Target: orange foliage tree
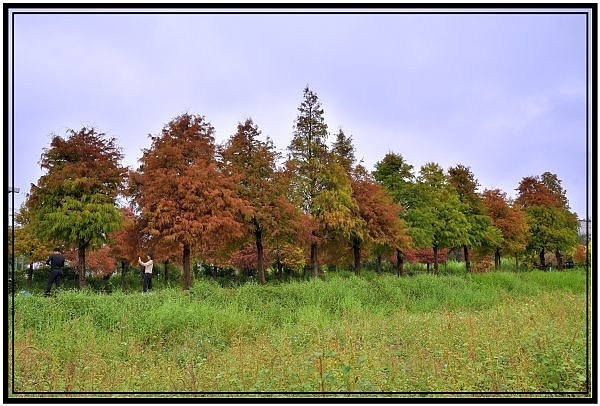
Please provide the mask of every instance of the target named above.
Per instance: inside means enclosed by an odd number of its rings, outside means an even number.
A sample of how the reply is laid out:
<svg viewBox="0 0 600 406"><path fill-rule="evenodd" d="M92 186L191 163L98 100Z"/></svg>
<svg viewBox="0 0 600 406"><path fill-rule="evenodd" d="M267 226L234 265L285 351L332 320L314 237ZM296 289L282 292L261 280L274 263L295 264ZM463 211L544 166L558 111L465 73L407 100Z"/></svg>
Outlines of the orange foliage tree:
<svg viewBox="0 0 600 406"><path fill-rule="evenodd" d="M406 231L405 223L401 218L402 207L394 201L381 184L377 183L364 167L358 165L354 171L352 183L354 199L358 202L359 215L365 223L360 238L356 234L352 240L355 274L359 275L361 255L360 251L363 244L369 246L388 247L396 251L397 267L397 275L403 274L403 250L409 247L411 240Z"/></svg>
<svg viewBox="0 0 600 406"><path fill-rule="evenodd" d="M231 136L221 152L226 172L234 174L239 179L237 193L244 200L247 210L238 212L242 216L240 220L245 226L245 235L253 237L256 249L256 266L259 282L266 283L265 272L265 240L270 241L277 235L277 229L290 226L286 213L293 214L294 208L287 198L285 185L280 182L280 174L276 168L276 163L279 156L271 140L262 141L258 138L261 132L251 119L247 119L244 123L238 123L237 132ZM238 253L238 257L243 258L244 267L249 267L248 257L248 246L243 251Z"/></svg>
<svg viewBox="0 0 600 406"><path fill-rule="evenodd" d="M233 239L240 238L244 233L244 225L238 218L248 212L248 208L237 194L239 177L223 171L215 157L214 128L203 117L186 113L174 119L164 126L160 135L151 136L152 144L150 148L144 149L139 170L131 174L131 191L134 205L140 210L144 231L155 244L171 246L178 244L182 250L183 290L189 290L191 286L191 255L192 249L206 261L216 262L225 255Z"/></svg>
<svg viewBox="0 0 600 406"><path fill-rule="evenodd" d="M524 212L518 206L512 205L507 201L506 193L498 189L486 189L482 194L482 205L495 226L501 231L503 239L501 244L495 247L494 252L494 265L497 270L500 265L502 252L514 255L517 268L519 255L525 252L529 235L529 229Z"/></svg>
<svg viewBox="0 0 600 406"><path fill-rule="evenodd" d="M125 273L131 264L137 264L137 259L139 255L139 248L142 244L142 234L140 224L133 211L128 207L122 207L121 212L123 220L120 228L114 231L110 235L110 255L114 257L119 264L121 269L121 285L124 286L125 280Z"/></svg>

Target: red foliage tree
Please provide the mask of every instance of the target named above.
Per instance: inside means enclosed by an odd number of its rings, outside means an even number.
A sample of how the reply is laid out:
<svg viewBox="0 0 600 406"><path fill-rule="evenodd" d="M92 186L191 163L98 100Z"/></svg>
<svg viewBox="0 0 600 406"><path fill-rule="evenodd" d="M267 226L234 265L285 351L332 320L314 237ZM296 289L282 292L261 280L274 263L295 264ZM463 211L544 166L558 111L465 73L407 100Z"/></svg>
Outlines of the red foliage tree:
<svg viewBox="0 0 600 406"><path fill-rule="evenodd" d="M109 246L105 244L101 247L97 249L88 251L86 257L86 266L85 273L88 273L93 276L100 277L108 277L115 272L117 265L116 259L111 255L111 251ZM77 260L78 255L76 250L67 250L64 254L66 260L73 263Z"/></svg>
<svg viewBox="0 0 600 406"><path fill-rule="evenodd" d="M436 255L432 248L409 248L406 252L405 257L407 261L414 263L421 263L426 264L428 271L430 264L436 263ZM437 260L444 262L446 261L449 250L448 248L440 248L437 253Z"/></svg>

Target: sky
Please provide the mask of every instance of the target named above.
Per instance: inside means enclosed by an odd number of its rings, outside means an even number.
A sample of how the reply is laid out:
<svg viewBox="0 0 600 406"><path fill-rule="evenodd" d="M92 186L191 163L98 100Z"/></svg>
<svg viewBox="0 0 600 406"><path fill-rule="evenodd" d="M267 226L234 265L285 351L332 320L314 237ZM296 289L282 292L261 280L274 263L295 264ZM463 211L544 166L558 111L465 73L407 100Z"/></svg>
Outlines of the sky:
<svg viewBox="0 0 600 406"><path fill-rule="evenodd" d="M41 175L40 157L54 135L67 136L67 130L91 127L114 138L124 154L123 165L137 170L143 149L151 146L149 135L158 135L167 123L183 113L202 115L214 126L216 143L224 143L236 130L237 124L250 117L262 132L263 138L270 137L279 151L286 155L306 85L318 95L333 142L339 128L352 137L358 158L369 171L389 152L400 153L416 174L425 163L436 162L445 170L459 164L469 167L479 184L479 191L498 188L514 199L521 179L551 171L562 181L571 209L583 220L591 209L591 201L586 201L586 180L591 174L588 65L593 58L588 44L588 15L584 9L534 9L532 14L513 9L378 9L379 14L367 9L316 9L238 10L209 14L210 9L169 10L141 9L85 9L83 14L67 14L61 9L18 9L9 22L9 78L9 133L4 146L9 152L8 184L21 190L8 205L17 210ZM118 15L109 11L131 11Z"/></svg>

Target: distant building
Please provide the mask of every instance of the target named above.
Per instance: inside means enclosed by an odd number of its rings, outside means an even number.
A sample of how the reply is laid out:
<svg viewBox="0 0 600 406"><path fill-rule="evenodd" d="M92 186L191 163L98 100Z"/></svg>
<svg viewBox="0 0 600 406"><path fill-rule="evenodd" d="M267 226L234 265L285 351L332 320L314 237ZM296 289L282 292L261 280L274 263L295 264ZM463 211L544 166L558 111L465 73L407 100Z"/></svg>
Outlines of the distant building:
<svg viewBox="0 0 600 406"><path fill-rule="evenodd" d="M586 219L580 219L579 222L578 234L581 236L586 236L586 234L591 241L592 235L592 220L590 219L584 220Z"/></svg>

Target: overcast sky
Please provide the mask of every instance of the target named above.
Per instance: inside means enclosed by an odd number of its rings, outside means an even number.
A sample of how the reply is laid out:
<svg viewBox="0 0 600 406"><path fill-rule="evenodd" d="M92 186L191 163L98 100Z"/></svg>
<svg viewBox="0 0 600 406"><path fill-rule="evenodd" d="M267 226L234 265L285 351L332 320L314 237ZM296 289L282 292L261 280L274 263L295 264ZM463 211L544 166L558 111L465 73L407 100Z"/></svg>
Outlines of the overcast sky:
<svg viewBox="0 0 600 406"><path fill-rule="evenodd" d="M107 8L91 14L37 13L27 14L22 10L12 16L13 79L14 88L12 132L14 139L14 184L21 192L15 195L15 210L20 207L31 187L42 174L39 163L43 148L48 148L52 134L66 136L66 130L92 126L116 139L125 156L123 164L137 170L142 149L150 146L149 134L158 135L165 124L183 113L203 115L215 127L217 143L224 142L246 118L252 118L265 137L269 136L284 155L290 142L304 87L308 86L319 96L332 139L340 127L353 138L357 156L370 171L389 151L401 154L416 172L426 163L435 162L445 169L460 164L470 167L482 190L497 188L516 198L515 189L523 178L552 171L561 180L572 210L581 218L586 218L587 130L586 68L589 61L587 31L588 15L582 10L536 9L533 15L502 8L499 13L467 13L469 9L395 9L406 14L371 14L362 9L360 14L311 14L309 9L300 9L304 13L252 14L141 13L145 9L134 9L134 14L106 14Z"/></svg>

